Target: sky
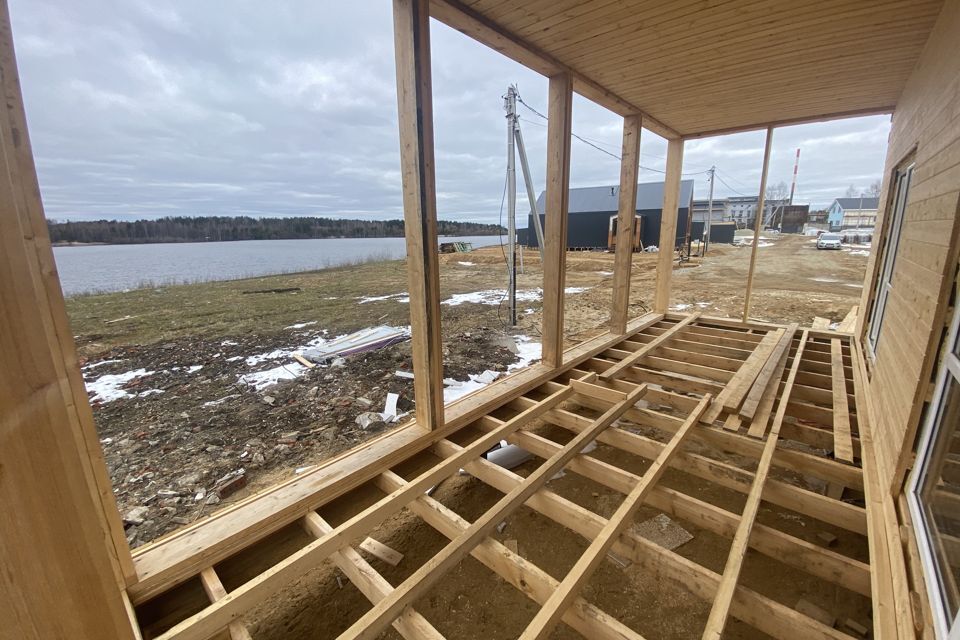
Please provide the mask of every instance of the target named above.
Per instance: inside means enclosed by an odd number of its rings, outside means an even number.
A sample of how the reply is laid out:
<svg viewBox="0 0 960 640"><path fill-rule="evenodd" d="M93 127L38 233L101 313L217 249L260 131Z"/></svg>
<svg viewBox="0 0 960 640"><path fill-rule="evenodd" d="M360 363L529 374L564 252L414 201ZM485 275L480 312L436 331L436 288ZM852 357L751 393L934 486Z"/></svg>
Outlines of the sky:
<svg viewBox="0 0 960 640"><path fill-rule="evenodd" d="M361 0L354 2L212 0L201 2L159 2L144 0L9 0L31 138L47 217L59 220L151 218L170 215L314 216L385 219L402 217L391 1ZM547 79L435 21L431 22L438 213L441 219L494 223L500 220L506 168L506 127L502 98L508 85L516 84L525 103L546 114ZM769 183L790 182L796 148L802 148L796 202L823 208L852 185L861 192L881 176L890 116L874 116L776 129ZM752 132L686 142L683 177L695 179L695 198L708 195L707 168L717 166L716 197L758 193L764 133ZM623 118L575 95L572 131L618 156ZM619 178L619 160L576 139L572 143L571 186L613 185ZM521 124L537 193L544 187L546 121L521 105ZM667 142L644 129L641 140L641 182L662 180ZM517 211L528 210L521 182Z"/></svg>

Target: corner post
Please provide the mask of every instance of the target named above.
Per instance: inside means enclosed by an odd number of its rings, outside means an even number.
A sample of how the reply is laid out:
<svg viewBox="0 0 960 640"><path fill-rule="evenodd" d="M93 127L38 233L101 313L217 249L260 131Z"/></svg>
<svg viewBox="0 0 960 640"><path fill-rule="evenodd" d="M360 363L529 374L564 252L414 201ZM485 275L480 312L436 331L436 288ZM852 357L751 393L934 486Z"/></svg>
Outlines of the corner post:
<svg viewBox="0 0 960 640"><path fill-rule="evenodd" d="M561 367L563 356L565 265L567 244L572 102L572 79L569 74L564 73L549 77L549 88L545 213L544 246L543 319L543 363L552 367Z"/></svg>
<svg viewBox="0 0 960 640"><path fill-rule="evenodd" d="M427 429L439 429L444 422L437 230L429 18L428 0L394 0L394 25L401 165L412 341L416 418L419 425Z"/></svg>
<svg viewBox="0 0 960 640"><path fill-rule="evenodd" d="M611 308L610 331L616 334L625 334L627 326L635 225L640 146L642 118L639 114L624 117L618 209L617 231L614 266L613 295Z"/></svg>
<svg viewBox="0 0 960 640"><path fill-rule="evenodd" d="M748 322L750 309L752 289L760 234L763 226L763 217L765 202L765 194L773 135L773 127L767 127L760 185L752 246L745 293L744 306L742 318L743 322Z"/></svg>
<svg viewBox="0 0 960 640"><path fill-rule="evenodd" d="M684 141L680 138L668 140L663 202L660 229L660 239L657 268L656 287L654 302L654 313L665 313L669 305L674 254L676 247L676 231L681 180Z"/></svg>

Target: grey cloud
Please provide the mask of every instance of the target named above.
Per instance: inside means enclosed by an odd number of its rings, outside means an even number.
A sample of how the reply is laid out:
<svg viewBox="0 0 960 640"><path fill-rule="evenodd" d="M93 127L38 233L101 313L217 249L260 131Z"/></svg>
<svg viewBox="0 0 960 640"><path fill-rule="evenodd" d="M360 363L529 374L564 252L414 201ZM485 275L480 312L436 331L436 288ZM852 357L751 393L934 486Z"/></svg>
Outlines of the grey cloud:
<svg viewBox="0 0 960 640"><path fill-rule="evenodd" d="M209 214L363 216L386 218L402 215L396 113L391 4L386 0L345 3L300 0L280 3L229 1L155 3L147 0L10 0L29 122L48 217L63 219ZM436 22L432 27L438 208L442 218L496 222L504 184L506 131L501 97L510 83L517 83L525 101L545 113L547 80ZM852 184L864 188L880 175L889 119L873 117L777 130L770 180L789 180L795 146L802 146L799 199L824 205ZM715 163L729 186L717 183L718 196L757 191L763 135L757 132L687 143L683 171L696 180L698 196L706 194L705 170ZM576 97L573 130L608 154L574 140L571 179L574 186L616 183L620 137L622 121L607 110ZM538 192L544 183L546 132L544 120L521 106L522 124ZM662 180L666 142L648 131L643 133L641 180ZM522 188L518 210L527 208Z"/></svg>

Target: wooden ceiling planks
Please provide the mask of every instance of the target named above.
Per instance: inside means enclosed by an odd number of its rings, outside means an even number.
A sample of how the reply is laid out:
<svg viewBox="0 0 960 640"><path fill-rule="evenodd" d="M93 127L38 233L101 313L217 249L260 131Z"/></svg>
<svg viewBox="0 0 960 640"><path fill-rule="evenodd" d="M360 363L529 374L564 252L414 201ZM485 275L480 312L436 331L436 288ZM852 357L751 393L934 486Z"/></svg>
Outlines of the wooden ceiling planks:
<svg viewBox="0 0 960 640"><path fill-rule="evenodd" d="M643 0L535 0L518 5L500 0L433 0L444 9L435 17L449 24L451 12L465 9L502 35L533 50L590 83L592 91L616 96L618 105L603 104L622 114L624 106L632 106L665 125L659 133L670 137L670 129L684 137L868 113L890 112L923 49L943 0L858 0L841 3L825 0L791 2L688 0L666 3ZM512 58L520 59L508 49L494 47Z"/></svg>

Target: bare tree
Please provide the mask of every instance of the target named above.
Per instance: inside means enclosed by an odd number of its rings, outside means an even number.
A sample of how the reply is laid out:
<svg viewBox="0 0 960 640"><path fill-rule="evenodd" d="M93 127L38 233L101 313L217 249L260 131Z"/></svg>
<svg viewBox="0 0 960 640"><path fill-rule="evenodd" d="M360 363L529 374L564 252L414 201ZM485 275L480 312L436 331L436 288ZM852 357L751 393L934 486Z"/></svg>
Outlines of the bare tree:
<svg viewBox="0 0 960 640"><path fill-rule="evenodd" d="M873 197L879 197L881 190L881 186L882 184L880 178L871 183L866 192L867 195Z"/></svg>
<svg viewBox="0 0 960 640"><path fill-rule="evenodd" d="M850 184L847 189L845 193L845 197L850 198L856 197L860 195L860 191L852 184Z"/></svg>

